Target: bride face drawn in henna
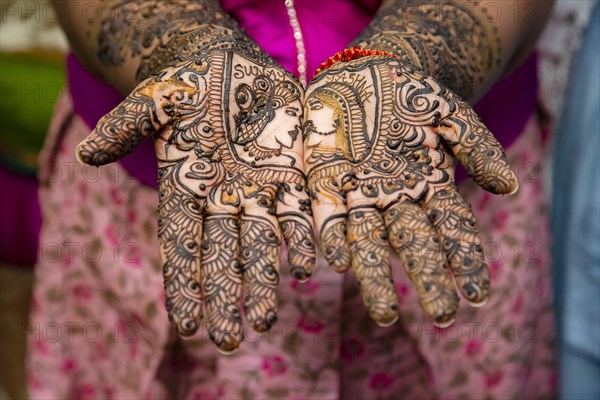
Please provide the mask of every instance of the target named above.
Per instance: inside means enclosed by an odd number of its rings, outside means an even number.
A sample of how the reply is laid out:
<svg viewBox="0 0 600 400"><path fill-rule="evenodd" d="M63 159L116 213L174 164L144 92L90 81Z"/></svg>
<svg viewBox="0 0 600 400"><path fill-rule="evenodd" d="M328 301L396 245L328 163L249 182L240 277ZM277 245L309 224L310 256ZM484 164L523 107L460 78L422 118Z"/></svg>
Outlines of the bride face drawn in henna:
<svg viewBox="0 0 600 400"><path fill-rule="evenodd" d="M468 204L460 197L453 182L454 160L450 151L465 164L477 183L493 192L508 193L516 187L516 181L506 162L502 149L468 105L433 80L398 60L366 57L355 61L335 65L319 75L307 92L305 165L321 247L325 257L336 270L343 271L351 265L361 287L364 302L373 318L382 325L393 323L397 317L398 301L391 282L388 242L397 253L416 287L427 315L442 327L453 321L458 301L448 266L452 267L459 291L472 303L478 305L486 300L489 290L489 274L483 256L476 223ZM347 151L332 139L341 132L349 145ZM360 82L359 76L369 84L347 85L348 81ZM335 121L338 115L344 115L344 123ZM321 112L327 104L332 111ZM369 92L357 89L369 87Z"/></svg>
<svg viewBox="0 0 600 400"><path fill-rule="evenodd" d="M343 110L341 106L328 96L315 93L316 94L307 101L307 113L310 113L311 119L306 121L306 128L307 136L305 146L312 149L317 149L322 152L340 153L346 157L349 156L348 149L348 139L345 135L345 130L343 124Z"/></svg>

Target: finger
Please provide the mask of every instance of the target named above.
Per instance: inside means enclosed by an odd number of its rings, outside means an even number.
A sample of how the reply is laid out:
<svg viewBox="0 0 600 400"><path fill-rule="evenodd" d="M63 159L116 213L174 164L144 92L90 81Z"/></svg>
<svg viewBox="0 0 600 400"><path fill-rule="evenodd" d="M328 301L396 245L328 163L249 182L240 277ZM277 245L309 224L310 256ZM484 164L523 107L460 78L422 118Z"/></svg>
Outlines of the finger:
<svg viewBox="0 0 600 400"><path fill-rule="evenodd" d="M402 202L394 205L387 209L384 215L385 223L389 238L389 242L404 266L408 275L418 292L421 306L429 318L433 320L435 325L442 327L450 326L454 321L459 299L456 293L445 255L436 231L423 210L417 205L411 202Z"/></svg>
<svg viewBox="0 0 600 400"><path fill-rule="evenodd" d="M398 299L393 284L389 258L389 249L387 241L387 234L383 220L378 210L371 206L355 207L351 206L348 217L348 238L352 252L352 269L358 282L363 300L371 318L380 326L388 326L394 323L398 318Z"/></svg>
<svg viewBox="0 0 600 400"><path fill-rule="evenodd" d="M488 267L484 260L482 248L476 221L469 204L461 197L454 184L436 192L425 204L426 211L431 222L442 240L442 245L450 264L457 285L461 294L474 306L483 306L489 297L490 279Z"/></svg>
<svg viewBox="0 0 600 400"><path fill-rule="evenodd" d="M518 180L508 164L503 148L493 135L485 126L472 108L461 100L457 100L452 106L457 108L450 116L442 120L437 129L447 142L456 156L476 183L487 191L496 194L514 194L518 189Z"/></svg>
<svg viewBox="0 0 600 400"><path fill-rule="evenodd" d="M209 337L217 346L222 353L229 354L236 350L243 339L242 334L242 322L240 309L242 290L242 271L238 253L238 216L213 208L205 218L202 248L202 268L205 315L208 326Z"/></svg>
<svg viewBox="0 0 600 400"><path fill-rule="evenodd" d="M132 93L113 110L100 119L96 127L85 140L80 143L76 150L76 157L82 163L98 166L117 161L128 154L144 140L160 129L161 124L157 115L154 99L147 94L152 92L153 80L149 79L140 84Z"/></svg>
<svg viewBox="0 0 600 400"><path fill-rule="evenodd" d="M311 86L307 91L305 98L304 122L303 127L304 165L313 212L314 220L321 251L324 257L333 269L340 273L347 271L351 264L351 254L350 247L346 238L346 229L347 211L345 195L340 178L345 174L352 171L353 165L347 161L347 144L340 133L338 124L334 120L333 116L323 110L328 109L326 96L318 95L319 86ZM336 132L335 136L331 134L333 128Z"/></svg>
<svg viewBox="0 0 600 400"><path fill-rule="evenodd" d="M266 332L277 320L277 286L279 282L279 270L281 237L276 218L268 209L272 207L272 200L261 195L259 199L250 202L245 205L240 224L241 258L243 267L244 295L244 305L247 318L253 328L259 332Z"/></svg>
<svg viewBox="0 0 600 400"><path fill-rule="evenodd" d="M309 180L309 191L312 206L315 225L317 229L317 235L319 238L320 249L325 259L333 269L340 273L347 271L351 263L351 253L349 244L347 240L347 233L346 229L347 213L346 200L343 195L340 185L335 179L317 174L311 174Z"/></svg>
<svg viewBox="0 0 600 400"><path fill-rule="evenodd" d="M179 334L183 336L189 336L196 332L200 324L201 316L201 307L200 262L200 242L202 235L202 212L203 200L190 195L186 191L177 191L176 178L176 168L168 166L159 169L158 190L159 194L158 221L158 239L163 268L164 284L166 300L166 306L170 320L174 323Z"/></svg>
<svg viewBox="0 0 600 400"><path fill-rule="evenodd" d="M311 207L307 192L302 184L298 183L294 185L284 184L278 193L277 214L277 219L288 249L288 262L290 266L292 276L299 281L306 281L311 275L315 265L315 251L313 233L314 231Z"/></svg>

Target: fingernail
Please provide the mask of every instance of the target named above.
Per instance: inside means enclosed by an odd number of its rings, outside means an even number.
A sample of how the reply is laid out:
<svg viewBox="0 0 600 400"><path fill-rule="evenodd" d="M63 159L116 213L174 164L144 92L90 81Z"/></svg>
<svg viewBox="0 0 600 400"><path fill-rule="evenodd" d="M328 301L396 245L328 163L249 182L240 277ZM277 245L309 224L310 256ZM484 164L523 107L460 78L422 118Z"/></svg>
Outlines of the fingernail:
<svg viewBox="0 0 600 400"><path fill-rule="evenodd" d="M378 326L383 327L388 327L394 324L399 318L398 314L397 316L396 314L393 318L387 321L381 321L375 320L375 322Z"/></svg>
<svg viewBox="0 0 600 400"><path fill-rule="evenodd" d="M217 347L217 351L218 350L220 354L225 355L227 356L232 354L238 351L239 348L237 347L230 350L226 350L219 347Z"/></svg>
<svg viewBox="0 0 600 400"><path fill-rule="evenodd" d="M472 307L479 308L483 307L483 306L488 302L489 298L485 298L485 299L479 302L469 302Z"/></svg>
<svg viewBox="0 0 600 400"><path fill-rule="evenodd" d="M453 324L455 322L455 318L453 318L449 320L448 321L439 323L434 321L433 324L435 326L439 328L446 328Z"/></svg>
<svg viewBox="0 0 600 400"><path fill-rule="evenodd" d="M519 185L518 181L515 176L514 179L514 186L515 186L513 190L509 193L509 195L513 195L517 193L519 189ZM513 175L514 177L514 174Z"/></svg>
<svg viewBox="0 0 600 400"><path fill-rule="evenodd" d="M335 272L341 274L347 272L350 267L351 266L343 263L339 263L335 261L329 263L330 267L334 269Z"/></svg>
<svg viewBox="0 0 600 400"><path fill-rule="evenodd" d="M79 143L75 150L75 155L78 162L82 165L86 165L86 164L82 159L80 153L83 143L82 141L81 143Z"/></svg>
<svg viewBox="0 0 600 400"><path fill-rule="evenodd" d="M298 281L300 282L304 282L308 281L311 275L311 274L301 267L294 267L291 272L293 277Z"/></svg>

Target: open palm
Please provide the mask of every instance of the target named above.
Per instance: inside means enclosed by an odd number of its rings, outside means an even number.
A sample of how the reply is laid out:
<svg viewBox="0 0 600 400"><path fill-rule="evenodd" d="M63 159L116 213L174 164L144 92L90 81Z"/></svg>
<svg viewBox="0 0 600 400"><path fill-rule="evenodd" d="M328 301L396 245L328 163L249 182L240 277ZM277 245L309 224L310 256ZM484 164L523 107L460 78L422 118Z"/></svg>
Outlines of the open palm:
<svg viewBox="0 0 600 400"><path fill-rule="evenodd" d="M398 300L393 286L389 258L389 244L397 253L419 294L422 307L437 326L447 326L454 321L458 301L453 278L460 293L473 305L482 305L488 298L490 283L489 271L484 259L476 221L469 204L459 195L454 179L455 159L460 160L477 184L494 193L511 193L517 190L517 180L508 165L502 147L482 123L470 106L431 78L418 73L409 65L389 57L366 57L336 64L317 75L307 90L304 132L305 148L305 166L321 248L327 261L338 271L343 272L351 266L358 280L364 302L372 318L382 326L391 325L398 317Z"/></svg>

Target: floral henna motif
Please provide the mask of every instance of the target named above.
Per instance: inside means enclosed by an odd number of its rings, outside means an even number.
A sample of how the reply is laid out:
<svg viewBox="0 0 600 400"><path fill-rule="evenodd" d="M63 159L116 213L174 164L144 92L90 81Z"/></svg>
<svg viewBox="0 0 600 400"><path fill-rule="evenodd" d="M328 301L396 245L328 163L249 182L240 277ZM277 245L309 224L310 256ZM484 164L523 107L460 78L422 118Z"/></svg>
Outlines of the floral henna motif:
<svg viewBox="0 0 600 400"><path fill-rule="evenodd" d="M268 218L255 216L251 211L241 216L241 224L240 237L243 250L241 255L242 263L247 266L244 270L245 291L244 306L248 320L257 331L262 332L266 331L277 321L276 306L277 302L276 291L279 280L280 238L275 217Z"/></svg>
<svg viewBox="0 0 600 400"><path fill-rule="evenodd" d="M394 290L389 261L389 250L387 240L387 233L380 212L374 207L359 207L351 207L348 217L347 228L347 239L350 244L352 253L352 268L360 285L363 301L369 312L370 316L382 326L388 326L394 323L398 317L398 299Z"/></svg>
<svg viewBox="0 0 600 400"><path fill-rule="evenodd" d="M161 256L165 261L163 265L163 271L165 290L167 294L166 307L171 319L177 323L180 333L185 336L191 335L197 330L202 311L201 296L201 284L200 247L197 239L202 236L202 204L200 199L190 193L178 192L172 184L173 180L177 179L178 171L177 166L160 168L158 185L159 195L158 222L158 235L160 239L160 248Z"/></svg>
<svg viewBox="0 0 600 400"><path fill-rule="evenodd" d="M463 296L474 306L481 306L487 301L490 284L490 277L488 268L484 260L483 249L479 237L479 232L475 218L468 203L458 193L455 185L451 185L445 189L438 190L425 205L427 214L434 227L442 238L442 246L453 271L456 284Z"/></svg>
<svg viewBox="0 0 600 400"><path fill-rule="evenodd" d="M398 301L391 282L388 244L396 252L417 289L425 312L439 327L453 323L458 301L452 278L453 273L459 292L474 305L482 305L489 295L489 274L484 259L475 219L468 205L457 192L453 179L456 156L479 185L494 193L511 193L517 189L516 178L510 169L500 145L466 103L434 80L403 61L385 57L366 57L354 61L335 64L319 75L307 90L305 135L305 168L322 250L326 258L336 270L343 271L351 266L359 282L363 299L373 319L381 325L393 324L398 314Z"/></svg>
<svg viewBox="0 0 600 400"><path fill-rule="evenodd" d="M306 281L314 266L314 246L312 234L312 213L302 168L302 144L299 136L302 113L302 89L299 83L285 71L270 64L264 65L232 50L211 50L176 66L164 69L156 76L141 83L123 103L101 120L95 130L78 148L78 158L87 164L100 165L120 159L148 136L153 136L159 167L159 243L164 264L165 289L169 314L181 335L191 335L198 329L202 312L206 320L210 337L224 353L234 351L242 340L241 317L242 291L246 317L257 331L266 331L277 319L276 289L279 279L279 256L282 236L287 241L289 261L294 277Z"/></svg>

